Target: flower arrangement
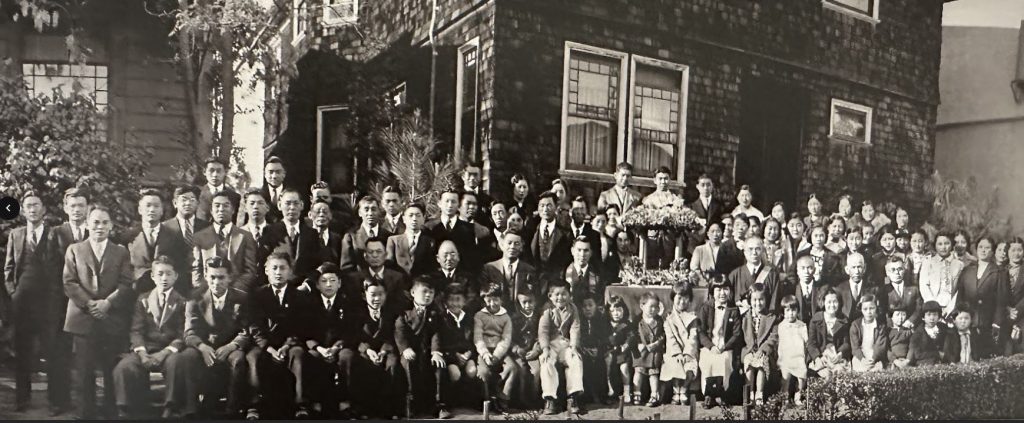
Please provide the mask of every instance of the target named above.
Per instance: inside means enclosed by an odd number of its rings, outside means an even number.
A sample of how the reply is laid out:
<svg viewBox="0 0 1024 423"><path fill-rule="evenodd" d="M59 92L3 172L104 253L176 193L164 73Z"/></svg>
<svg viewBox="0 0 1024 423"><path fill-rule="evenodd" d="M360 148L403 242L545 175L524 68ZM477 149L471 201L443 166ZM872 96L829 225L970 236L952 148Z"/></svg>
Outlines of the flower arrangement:
<svg viewBox="0 0 1024 423"><path fill-rule="evenodd" d="M623 226L632 231L655 230L695 230L701 227L697 220L698 216L695 211L681 204L673 204L662 207L657 207L641 205L632 208L622 215L621 220Z"/></svg>
<svg viewBox="0 0 1024 423"><path fill-rule="evenodd" d="M628 286L644 286L657 285L670 286L681 281L688 281L695 286L708 286L707 275L699 271L690 271L689 266L689 260L683 258L675 259L667 269L646 269L640 257L633 256L629 261L624 263L620 273L621 283Z"/></svg>

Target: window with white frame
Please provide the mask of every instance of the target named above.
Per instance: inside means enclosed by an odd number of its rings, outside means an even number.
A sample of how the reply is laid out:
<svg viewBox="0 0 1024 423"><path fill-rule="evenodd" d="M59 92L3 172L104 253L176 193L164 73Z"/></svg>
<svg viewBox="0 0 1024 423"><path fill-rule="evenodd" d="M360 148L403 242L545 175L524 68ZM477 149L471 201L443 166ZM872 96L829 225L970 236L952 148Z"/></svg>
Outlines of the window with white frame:
<svg viewBox="0 0 1024 423"><path fill-rule="evenodd" d="M685 148L686 92L689 69L684 65L567 42L566 47L566 61L564 73L561 168L567 175L592 176L607 175L613 173L618 162L630 162L634 167L634 175L640 177L653 177L656 170L663 166L672 170L676 180L682 180Z"/></svg>
<svg viewBox="0 0 1024 423"><path fill-rule="evenodd" d="M28 87L29 93L35 96L49 96L58 88L66 95L76 92L92 98L98 109L104 110L108 104L108 68L104 65L97 65L62 63L24 63L22 67L23 77Z"/></svg>
<svg viewBox="0 0 1024 423"><path fill-rule="evenodd" d="M659 167L668 167L675 176L678 169L682 167L682 139L684 129L682 125L685 114L683 107L683 83L686 75L685 66L634 56L632 60L631 113L630 145L629 161L634 165L634 175L642 177L653 177Z"/></svg>
<svg viewBox="0 0 1024 423"><path fill-rule="evenodd" d="M479 122L479 97L478 93L479 73L479 48L478 39L474 39L459 48L457 57L456 84L456 91L455 142L457 155L466 154L471 162L479 159L480 151L478 126Z"/></svg>
<svg viewBox="0 0 1024 423"><path fill-rule="evenodd" d="M581 45L568 44L566 52L563 101L562 168L566 170L597 173L613 173L616 165L622 158L623 136L621 129L625 120L624 114L626 105L624 81L626 70L626 54L602 50Z"/></svg>
<svg viewBox="0 0 1024 423"><path fill-rule="evenodd" d="M829 137L834 140L871 145L873 109L867 106L837 99L832 99L830 116Z"/></svg>
<svg viewBox="0 0 1024 423"><path fill-rule="evenodd" d="M862 19L877 23L879 20L878 6L879 8L879 0L822 0L824 7Z"/></svg>
<svg viewBox="0 0 1024 423"><path fill-rule="evenodd" d="M292 31L292 43L295 44L303 39L308 29L308 0L292 0L292 13L291 17Z"/></svg>

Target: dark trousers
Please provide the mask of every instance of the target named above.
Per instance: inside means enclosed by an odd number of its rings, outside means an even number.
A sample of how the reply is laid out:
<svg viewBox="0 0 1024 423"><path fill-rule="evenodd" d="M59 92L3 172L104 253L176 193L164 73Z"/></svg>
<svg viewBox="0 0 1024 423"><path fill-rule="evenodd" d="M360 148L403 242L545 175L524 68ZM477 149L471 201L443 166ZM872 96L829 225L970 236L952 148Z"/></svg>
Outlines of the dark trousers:
<svg viewBox="0 0 1024 423"><path fill-rule="evenodd" d="M71 369L73 336L63 330L68 300L64 293L56 293L51 300L52 306L49 313L49 326L45 329L52 334L52 341L49 346L47 362L48 399L52 407L67 408L71 403Z"/></svg>
<svg viewBox="0 0 1024 423"><path fill-rule="evenodd" d="M166 386L164 400L164 408L173 408L185 406L186 399L186 367L183 361L181 352L175 353L168 351L161 351L150 355L151 359L143 362L138 354L133 352L125 355L113 370L114 383L117 406L129 410L136 415L141 414L148 404L150 389L150 372L158 371L163 374ZM194 409L188 410L183 410L186 414L198 411Z"/></svg>
<svg viewBox="0 0 1024 423"><path fill-rule="evenodd" d="M227 410L233 413L256 404L256 394L254 390L249 389L249 368L244 350L236 350L230 353L225 360L215 360L213 366L206 365L199 350L189 347L182 354L182 359L186 372L185 382L187 397L184 404L185 414L197 412L199 407L199 395L205 396L204 403L216 403L221 396L227 396Z"/></svg>
<svg viewBox="0 0 1024 423"><path fill-rule="evenodd" d="M314 356L310 355L305 362L305 366L308 390L308 395L311 402L319 403L322 407L322 411L328 415L337 411L339 400L339 390L338 386L335 382L335 378L339 374L338 370L339 366L337 361L328 361L320 355Z"/></svg>
<svg viewBox="0 0 1024 423"><path fill-rule="evenodd" d="M484 385L484 398L489 399L495 397L504 401L509 401L514 394L514 390L518 377L519 369L514 359L510 356L506 355L503 359L497 360L494 365L488 366L482 359L478 358L477 367L477 372Z"/></svg>
<svg viewBox="0 0 1024 423"><path fill-rule="evenodd" d="M249 366L250 380L250 386L263 397L262 401L272 409L282 411L294 405L302 407L306 405L306 397L304 392L303 371L303 364L306 354L306 350L298 345L289 348L285 358L281 363L272 358L265 350L255 347L246 354L246 359ZM286 401L284 393L289 393L288 397ZM288 402L286 406L281 402Z"/></svg>
<svg viewBox="0 0 1024 423"><path fill-rule="evenodd" d="M103 373L104 401L103 411L109 416L116 414L115 403L113 370L121 352L125 351L125 342L118 338L100 333L85 336L79 335L73 335L74 365L78 378L78 397L79 405L78 409L79 417L90 419L96 418L96 388L95 373L98 368Z"/></svg>
<svg viewBox="0 0 1024 423"><path fill-rule="evenodd" d="M444 376L441 369L436 368L431 362L431 356L428 351L423 353L417 353L415 360L410 361L402 358L401 363L406 376L406 392L412 395L413 403L413 411L434 412L443 402L441 396L441 381Z"/></svg>
<svg viewBox="0 0 1024 423"><path fill-rule="evenodd" d="M599 350L596 355L590 356L581 354L583 366L583 377L584 393L593 401L601 401L607 396L608 390L608 378L607 371L609 367L605 361L605 356L604 352Z"/></svg>
<svg viewBox="0 0 1024 423"><path fill-rule="evenodd" d="M346 348L339 352L338 367L341 389L340 394L342 398L350 399L355 406L368 408L372 412L378 415L386 417L404 414L399 411L404 407L400 388L403 384L399 372L398 356L394 353L389 353L381 364L376 364L364 353L360 353L355 350Z"/></svg>
<svg viewBox="0 0 1024 423"><path fill-rule="evenodd" d="M52 321L52 316L47 307L49 302L47 294L23 290L15 293L12 299L13 306L12 325L15 362L16 402L20 405L28 405L31 394L31 376L35 371L41 355L46 355L48 370L48 389L52 406L67 405L68 401L56 402L54 396L59 389L60 377L55 377L52 364L57 352L53 347L57 334Z"/></svg>

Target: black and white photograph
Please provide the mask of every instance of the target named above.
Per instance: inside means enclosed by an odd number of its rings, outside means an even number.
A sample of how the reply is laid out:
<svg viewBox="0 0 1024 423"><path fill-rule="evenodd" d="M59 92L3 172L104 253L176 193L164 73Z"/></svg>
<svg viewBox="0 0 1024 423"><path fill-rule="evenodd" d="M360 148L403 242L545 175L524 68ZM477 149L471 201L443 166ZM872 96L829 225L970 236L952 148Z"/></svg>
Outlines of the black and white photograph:
<svg viewBox="0 0 1024 423"><path fill-rule="evenodd" d="M252 421L267 420L1024 420L1024 129L1024 0L0 0L0 420Z"/></svg>

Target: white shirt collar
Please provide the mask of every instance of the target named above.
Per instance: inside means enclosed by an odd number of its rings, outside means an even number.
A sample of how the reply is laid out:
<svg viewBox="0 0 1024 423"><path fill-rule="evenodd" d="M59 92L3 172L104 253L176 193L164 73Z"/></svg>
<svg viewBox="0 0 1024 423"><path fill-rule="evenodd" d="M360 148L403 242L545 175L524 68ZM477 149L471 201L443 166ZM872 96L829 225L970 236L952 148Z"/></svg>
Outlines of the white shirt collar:
<svg viewBox="0 0 1024 423"><path fill-rule="evenodd" d="M756 271L757 271L765 265L761 264L756 265L752 263L748 263L747 266L747 270L751 273L749 274L754 275Z"/></svg>
<svg viewBox="0 0 1024 423"><path fill-rule="evenodd" d="M515 262L511 262L506 256L502 260L504 270L508 268L511 263L513 270L517 270L520 259L518 259L517 258Z"/></svg>
<svg viewBox="0 0 1024 423"><path fill-rule="evenodd" d="M322 294L320 294L322 302L323 304L324 302L325 306L328 301L333 305L335 301L336 295L331 297L327 297Z"/></svg>
<svg viewBox="0 0 1024 423"><path fill-rule="evenodd" d="M379 235L380 231L380 226L379 224L371 227L364 224L362 228L367 235L370 236L374 236Z"/></svg>
<svg viewBox="0 0 1024 423"><path fill-rule="evenodd" d="M457 315L450 310L451 309L447 309L447 313L453 317L454 317L458 326L461 327L461 322L463 319L465 315L465 310L460 310L459 314L457 314Z"/></svg>
<svg viewBox="0 0 1024 423"><path fill-rule="evenodd" d="M226 235L231 233L231 232L233 228L233 223L229 222L222 225L214 223L213 225L215 231L219 229Z"/></svg>
<svg viewBox="0 0 1024 423"><path fill-rule="evenodd" d="M865 329L867 329L874 330L877 326L877 318L876 320L869 322L866 320L862 320L862 324ZM864 331L867 332L869 331Z"/></svg>
<svg viewBox="0 0 1024 423"><path fill-rule="evenodd" d="M451 278L453 277L455 270L456 269L449 270L441 269L445 276L450 279Z"/></svg>
<svg viewBox="0 0 1024 423"><path fill-rule="evenodd" d="M418 237L420 232L419 231L415 232L409 230L405 232L410 245L411 245L415 242Z"/></svg>
<svg viewBox="0 0 1024 423"><path fill-rule="evenodd" d="M183 231L186 226L191 226L195 231L195 217L194 215L186 219L179 216L175 216L178 221ZM188 225L185 224L187 223Z"/></svg>
<svg viewBox="0 0 1024 423"><path fill-rule="evenodd" d="M41 235L43 231L44 224L40 223L40 224L33 225L29 224L30 228L27 229L27 232L31 233L35 239L35 237L41 237Z"/></svg>
<svg viewBox="0 0 1024 423"><path fill-rule="evenodd" d="M378 271L374 271L374 269L373 268L368 266L367 269L368 272L371 277L377 277L383 279L384 270L384 266Z"/></svg>
<svg viewBox="0 0 1024 423"><path fill-rule="evenodd" d="M250 221L247 225L249 231L252 232L254 236L258 233L262 231L267 225L266 221L263 222L259 224L257 224L254 222Z"/></svg>
<svg viewBox="0 0 1024 423"><path fill-rule="evenodd" d="M209 184L208 183L208 187L210 190L210 194L215 194L224 190L225 189L225 185L216 186Z"/></svg>
<svg viewBox="0 0 1024 423"><path fill-rule="evenodd" d="M588 264L585 264L581 267L577 267L575 264L573 265L579 276L581 276L585 275L588 269Z"/></svg>
<svg viewBox="0 0 1024 423"><path fill-rule="evenodd" d="M227 294L226 290L223 295L219 296L217 296L211 289L211 297L213 300L215 304L223 304L223 303L226 299Z"/></svg>

